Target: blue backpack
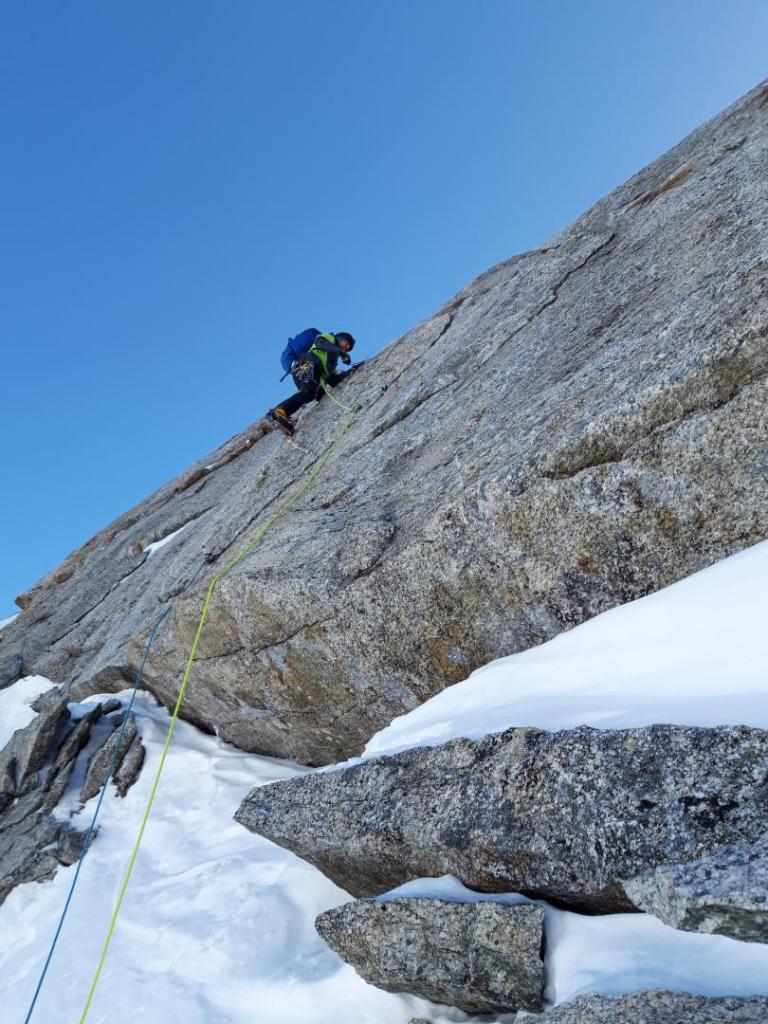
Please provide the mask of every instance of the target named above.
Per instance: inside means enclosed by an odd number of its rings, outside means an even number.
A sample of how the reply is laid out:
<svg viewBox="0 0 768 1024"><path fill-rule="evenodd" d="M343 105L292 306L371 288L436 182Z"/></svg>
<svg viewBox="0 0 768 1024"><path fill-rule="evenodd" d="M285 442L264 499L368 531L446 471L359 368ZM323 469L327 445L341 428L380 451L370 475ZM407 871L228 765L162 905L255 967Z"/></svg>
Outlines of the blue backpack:
<svg viewBox="0 0 768 1024"><path fill-rule="evenodd" d="M281 356L281 364L286 374L290 372L292 363L307 352L320 332L316 329L310 328L289 339L288 343Z"/></svg>

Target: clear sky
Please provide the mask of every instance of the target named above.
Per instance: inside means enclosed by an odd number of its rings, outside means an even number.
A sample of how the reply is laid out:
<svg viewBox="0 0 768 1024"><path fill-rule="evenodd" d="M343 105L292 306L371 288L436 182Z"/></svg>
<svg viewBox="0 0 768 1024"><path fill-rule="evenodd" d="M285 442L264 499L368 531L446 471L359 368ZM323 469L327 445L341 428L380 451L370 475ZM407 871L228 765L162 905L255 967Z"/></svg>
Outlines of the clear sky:
<svg viewBox="0 0 768 1024"><path fill-rule="evenodd" d="M13 612L13 599L96 531L286 396L277 358L287 337L309 326L355 333L358 357L370 355L417 323L483 270L517 252L533 247L768 75L768 4L763 0L577 0L130 0L5 0L0 7L0 429L4 463L0 526L0 618Z"/></svg>

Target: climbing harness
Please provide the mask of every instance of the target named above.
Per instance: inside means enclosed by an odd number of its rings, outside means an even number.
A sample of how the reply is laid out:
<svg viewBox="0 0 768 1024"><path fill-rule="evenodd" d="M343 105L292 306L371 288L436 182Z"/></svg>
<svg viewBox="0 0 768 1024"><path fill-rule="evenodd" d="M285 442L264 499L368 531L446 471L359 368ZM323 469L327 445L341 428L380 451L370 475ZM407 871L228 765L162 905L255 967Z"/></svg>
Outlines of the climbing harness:
<svg viewBox="0 0 768 1024"><path fill-rule="evenodd" d="M310 356L306 355L299 360L294 366L292 370L292 374L297 385L300 387L305 384L309 384L313 382L319 365Z"/></svg>
<svg viewBox="0 0 768 1024"><path fill-rule="evenodd" d="M323 470L335 448L346 435L355 421L360 410L360 406L348 406L333 396L324 382L321 387L336 406L346 413L346 420L341 430L316 460L303 482L296 490L262 525L243 549L212 578L206 593L200 618L183 674L164 745L136 840L128 862L79 1024L85 1024L103 968L119 914L133 870L167 756L192 667L207 619L212 598L219 582L248 556L277 522L311 489Z"/></svg>

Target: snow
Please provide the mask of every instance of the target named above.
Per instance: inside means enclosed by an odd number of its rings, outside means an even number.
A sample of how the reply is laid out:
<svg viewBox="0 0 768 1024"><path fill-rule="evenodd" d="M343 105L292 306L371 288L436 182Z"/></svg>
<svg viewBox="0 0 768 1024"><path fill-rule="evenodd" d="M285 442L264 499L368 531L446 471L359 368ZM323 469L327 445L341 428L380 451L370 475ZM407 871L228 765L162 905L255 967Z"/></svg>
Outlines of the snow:
<svg viewBox="0 0 768 1024"><path fill-rule="evenodd" d="M89 1024L238 1024L400 1024L431 1010L430 1004L415 998L391 995L367 985L322 942L313 929L315 915L349 900L349 896L296 856L248 832L231 819L235 809L252 786L301 774L305 769L289 763L246 754L179 721L155 803L89 1018ZM134 708L148 757L140 778L123 801L111 794L103 803L98 835L84 863L73 902L32 1021L79 1020L128 856L134 843L170 718L148 695L139 695ZM4 1019L23 1021L76 868L61 868L52 881L18 886L0 908L0 987ZM95 797L72 822L84 831L95 807ZM14 715L23 717L30 685L5 692L24 694ZM444 1020L466 1020L460 1013Z"/></svg>
<svg viewBox="0 0 768 1024"><path fill-rule="evenodd" d="M768 630L765 625L765 610L768 606L768 542L763 542L654 594L605 613L536 648L492 662L374 734L364 750L363 759L413 747L437 745L457 737L475 738L515 726L534 726L550 730L565 729L584 724L602 728L621 728L658 723L695 725L744 724L768 729Z"/></svg>
<svg viewBox="0 0 768 1024"><path fill-rule="evenodd" d="M47 678L40 676L29 676L18 680L13 686L0 690L0 751L18 728L23 728L33 720L36 714L30 706L38 696L50 689L55 685Z"/></svg>
<svg viewBox="0 0 768 1024"><path fill-rule="evenodd" d="M438 899L463 902L537 903L545 908L545 961L548 984L545 993L548 1006L557 1005L580 994L596 991L609 995L617 995L647 988L662 988L704 995L751 995L768 994L768 945L741 942L721 936L682 932L669 927L652 917L641 914L586 916L557 909L514 893L492 894L478 893L466 888L452 875L413 881L377 898L382 903L401 897Z"/></svg>
<svg viewBox="0 0 768 1024"><path fill-rule="evenodd" d="M156 802L89 1020L93 1024L124 1024L140 1019L152 1024L402 1024L422 1014L438 1024L469 1019L462 1014L409 997L390 995L368 986L321 942L312 928L315 915L350 898L308 864L233 823L232 814L251 786L301 774L300 765L248 755L179 721ZM364 758L525 725L557 730L581 724L615 728L662 722L702 725L734 723L768 728L768 632L763 625L768 598L768 541L650 596L607 613L533 650L495 661L391 724L370 740ZM724 937L678 932L645 915L584 916L546 907L548 1000L555 1004L590 990L614 995L646 987L662 987L706 994L768 994L768 945L741 943ZM142 694L135 710L148 755L141 777L125 799L105 799L100 832L82 869L80 884L33 1021L79 1019L123 870L136 834L168 724L168 713ZM69 867L48 883L19 886L0 908L0 993L7 1018L23 1020L75 868ZM0 693L0 719L4 736L33 718L29 702L52 683L33 676ZM527 902L517 894L478 895L450 877L415 881L381 898L406 895ZM94 805L92 801L73 821L85 829ZM60 814L75 805L70 792Z"/></svg>
<svg viewBox="0 0 768 1024"><path fill-rule="evenodd" d="M0 620L0 629L1 629L8 625L16 619L20 613L15 614L8 617Z"/></svg>
<svg viewBox="0 0 768 1024"><path fill-rule="evenodd" d="M189 524L187 523L175 531L169 534L160 540L152 543L148 544L144 550L148 557L152 557L155 553L175 539Z"/></svg>
<svg viewBox="0 0 768 1024"><path fill-rule="evenodd" d="M678 931L645 914L622 914L590 917L546 908L547 949L545 959L548 983L545 995L549 1001L558 1004L577 995L595 991L608 995L618 995L642 989L660 988L702 995L768 995L768 945L742 942L722 936Z"/></svg>

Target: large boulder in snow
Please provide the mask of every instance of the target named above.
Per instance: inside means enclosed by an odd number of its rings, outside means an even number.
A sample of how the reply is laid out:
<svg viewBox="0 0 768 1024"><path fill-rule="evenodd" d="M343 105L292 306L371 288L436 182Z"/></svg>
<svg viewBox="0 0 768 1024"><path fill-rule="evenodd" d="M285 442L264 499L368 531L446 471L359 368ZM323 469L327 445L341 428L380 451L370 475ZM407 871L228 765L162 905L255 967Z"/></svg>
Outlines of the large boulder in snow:
<svg viewBox="0 0 768 1024"><path fill-rule="evenodd" d="M387 902L363 901L347 904L319 915L315 927L326 942L368 982L390 992L407 992L475 1014L514 1012L520 1008L537 1012L543 1009L544 966L542 958L545 911L537 905L509 906L496 903L464 903L430 899L404 898Z"/></svg>
<svg viewBox="0 0 768 1024"><path fill-rule="evenodd" d="M59 689L53 688L38 697L35 705L37 712L36 716L26 727L16 730L9 741L0 753L0 810L4 810L20 795L27 792L36 783L38 774L50 756L51 749L69 718L66 699Z"/></svg>
<svg viewBox="0 0 768 1024"><path fill-rule="evenodd" d="M244 748L316 764L343 759L383 725L489 660L530 647L608 608L658 589L768 535L768 272L768 84L764 83L634 177L538 249L493 267L340 387L339 398L363 409L313 488L219 587L181 714ZM0 686L26 670L76 684L80 695L130 680L160 608L175 601L147 664L147 685L170 707L212 577L305 478L313 460L258 424L216 450L93 538L18 601L24 612L0 633ZM301 432L319 452L337 435L346 415L326 400L302 417Z"/></svg>
<svg viewBox="0 0 768 1024"><path fill-rule="evenodd" d="M235 818L251 830L299 854L355 896L375 896L416 878L452 874L474 890L519 892L592 913L635 909L620 883L662 863L682 863L715 851L738 835L749 841L763 836L768 805L768 731L742 727L706 729L672 726L603 731L585 727L556 733L517 728L476 741L457 740L436 748L419 748L334 771L321 772L251 790Z"/></svg>
<svg viewBox="0 0 768 1024"><path fill-rule="evenodd" d="M637 907L658 917L668 925L685 930L721 934L743 941L768 942L768 834L755 843L737 843L717 850L714 854L686 864L662 865L624 884L625 892Z"/></svg>
<svg viewBox="0 0 768 1024"><path fill-rule="evenodd" d="M535 1018L548 1024L695 1024L764 1024L768 1017L768 998L759 996L743 997L710 997L660 990L645 990L618 997L595 995L580 996L549 1011L545 1018ZM534 1017L529 1023L534 1024Z"/></svg>

